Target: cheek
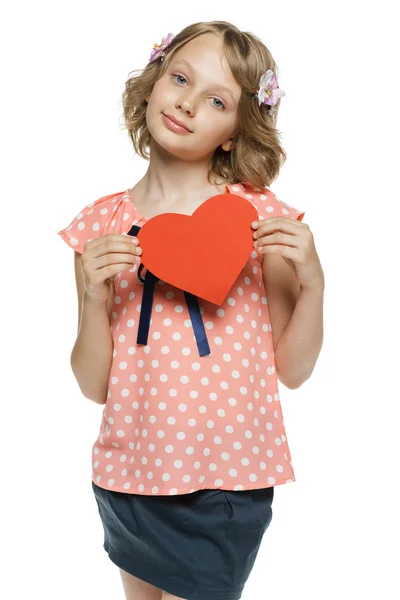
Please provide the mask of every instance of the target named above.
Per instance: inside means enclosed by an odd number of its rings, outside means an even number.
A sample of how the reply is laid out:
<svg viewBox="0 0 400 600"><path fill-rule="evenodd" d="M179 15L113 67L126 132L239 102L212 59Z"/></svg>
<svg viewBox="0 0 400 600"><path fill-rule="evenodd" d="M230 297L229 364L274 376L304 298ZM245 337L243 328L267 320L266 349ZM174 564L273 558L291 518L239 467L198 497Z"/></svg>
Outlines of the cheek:
<svg viewBox="0 0 400 600"><path fill-rule="evenodd" d="M222 143L230 137L232 129L227 119L224 119L224 116L218 114L214 115L212 113L207 115L202 121L202 133L215 143L213 144L217 145Z"/></svg>
<svg viewBox="0 0 400 600"><path fill-rule="evenodd" d="M166 96L165 84L162 79L156 82L153 87L151 94L149 98L149 106L150 110L152 110L157 107L157 108L166 100Z"/></svg>
<svg viewBox="0 0 400 600"><path fill-rule="evenodd" d="M204 104L199 107L195 116L195 121L200 125L203 132L208 134L214 138L224 134L223 133L226 129L226 122L221 114L219 114L218 110Z"/></svg>

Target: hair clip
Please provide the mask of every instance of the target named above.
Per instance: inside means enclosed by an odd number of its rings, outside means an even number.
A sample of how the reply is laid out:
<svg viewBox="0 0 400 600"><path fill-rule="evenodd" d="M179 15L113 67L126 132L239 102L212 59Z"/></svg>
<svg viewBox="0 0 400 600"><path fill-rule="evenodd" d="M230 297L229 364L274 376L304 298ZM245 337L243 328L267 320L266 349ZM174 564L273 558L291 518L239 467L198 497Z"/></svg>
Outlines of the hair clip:
<svg viewBox="0 0 400 600"><path fill-rule="evenodd" d="M153 62L155 60L159 57L161 57L161 62L164 60L165 54L164 50L168 47L174 38L174 35L170 32L167 37L164 39L163 37L160 45L156 44L154 44L149 61L149 62Z"/></svg>
<svg viewBox="0 0 400 600"><path fill-rule="evenodd" d="M259 106L263 104L268 106L267 111L270 116L275 112L275 106L280 98L284 96L285 92L279 88L276 77L272 70L267 70L261 77L259 83L259 88L258 93L253 94L252 98L258 98Z"/></svg>

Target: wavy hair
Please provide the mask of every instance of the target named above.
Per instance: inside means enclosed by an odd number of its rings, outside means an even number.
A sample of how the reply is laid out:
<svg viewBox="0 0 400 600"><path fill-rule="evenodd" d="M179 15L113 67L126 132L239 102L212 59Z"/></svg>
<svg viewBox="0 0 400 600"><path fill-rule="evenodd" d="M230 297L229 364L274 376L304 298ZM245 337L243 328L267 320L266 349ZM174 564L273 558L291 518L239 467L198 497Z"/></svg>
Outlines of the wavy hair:
<svg viewBox="0 0 400 600"><path fill-rule="evenodd" d="M235 79L242 89L238 110L238 125L232 149L228 153L220 147L216 148L209 167L208 182L213 175L218 175L234 183L245 182L255 186L268 187L278 176L280 169L287 157L279 139L280 135L276 127L276 123L280 104L280 98L274 108L274 112L271 116L253 95L258 92L260 78L267 69L271 69L278 79L277 66L270 52L260 39L250 33L241 31L227 21L212 21L191 24L176 35L165 51L164 61L157 60L148 63L143 70L131 72L125 84L122 100L124 122L123 129L127 130L136 153L147 160L151 157L149 152L151 136L146 123L146 99L151 93L155 82L164 75L174 54L187 43L198 36L207 33L212 33L220 37L228 64Z"/></svg>

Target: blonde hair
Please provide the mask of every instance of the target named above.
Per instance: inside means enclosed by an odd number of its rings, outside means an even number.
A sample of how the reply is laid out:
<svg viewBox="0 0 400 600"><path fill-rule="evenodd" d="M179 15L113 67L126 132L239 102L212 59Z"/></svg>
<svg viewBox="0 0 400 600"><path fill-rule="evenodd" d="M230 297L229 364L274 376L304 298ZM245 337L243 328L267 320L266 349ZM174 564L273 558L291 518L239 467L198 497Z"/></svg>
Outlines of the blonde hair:
<svg viewBox="0 0 400 600"><path fill-rule="evenodd" d="M159 58L150 63L142 71L133 71L125 84L125 90L122 96L124 123L123 129L127 129L136 153L146 160L150 158L149 150L151 135L146 124L146 98L150 95L157 80L163 76L176 52L191 40L204 33L213 33L221 38L225 55L233 76L242 89L238 110L238 125L233 147L228 153L220 146L216 149L211 161L208 176L209 183L211 174L216 174L234 183L246 182L254 186L267 187L278 177L279 171L287 156L279 141L280 135L276 127L277 118L280 102L279 98L273 114L269 115L265 106L261 105L253 96L258 90L260 76L270 68L278 79L277 67L271 53L258 37L248 32L241 32L238 28L226 21L212 21L191 24L176 35L165 51L165 57L162 63Z"/></svg>

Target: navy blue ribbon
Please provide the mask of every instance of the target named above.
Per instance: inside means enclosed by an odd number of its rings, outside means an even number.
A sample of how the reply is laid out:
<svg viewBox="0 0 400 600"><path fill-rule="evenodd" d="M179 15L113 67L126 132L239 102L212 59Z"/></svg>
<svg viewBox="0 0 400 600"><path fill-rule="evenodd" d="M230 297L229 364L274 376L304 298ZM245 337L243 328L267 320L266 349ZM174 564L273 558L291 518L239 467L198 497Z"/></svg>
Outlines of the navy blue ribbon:
<svg viewBox="0 0 400 600"><path fill-rule="evenodd" d="M141 263L138 270L138 278L144 285L143 291L140 317L138 330L137 343L147 345L152 309L154 294L154 286L160 279L147 269L144 279L141 275L144 265ZM189 292L184 291L186 302L192 323L200 357L211 353L206 333L201 315L197 297ZM133 225L127 235L136 236L141 228L137 225Z"/></svg>

